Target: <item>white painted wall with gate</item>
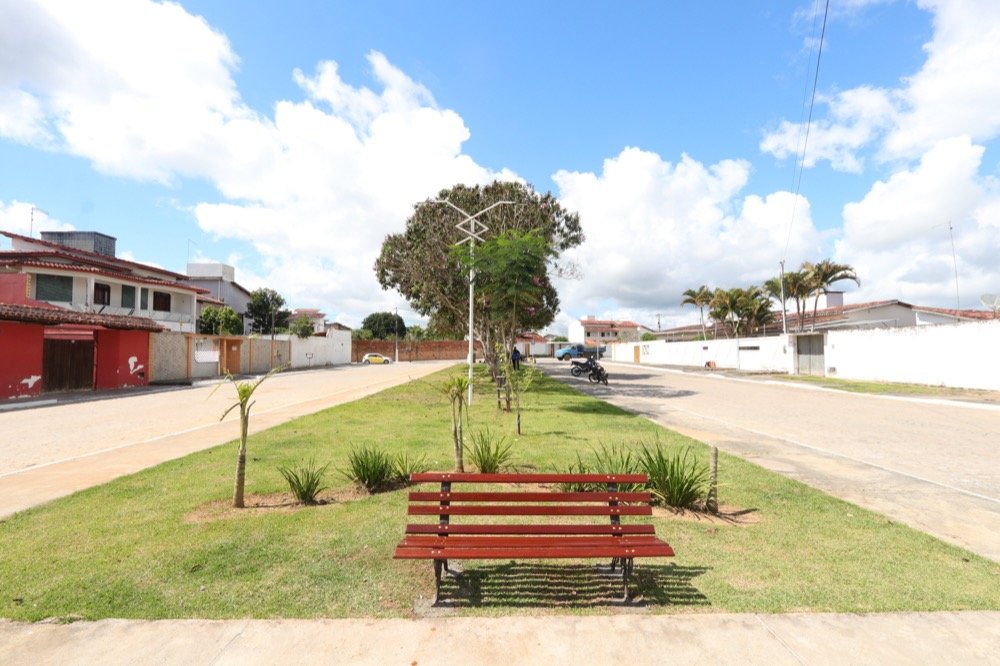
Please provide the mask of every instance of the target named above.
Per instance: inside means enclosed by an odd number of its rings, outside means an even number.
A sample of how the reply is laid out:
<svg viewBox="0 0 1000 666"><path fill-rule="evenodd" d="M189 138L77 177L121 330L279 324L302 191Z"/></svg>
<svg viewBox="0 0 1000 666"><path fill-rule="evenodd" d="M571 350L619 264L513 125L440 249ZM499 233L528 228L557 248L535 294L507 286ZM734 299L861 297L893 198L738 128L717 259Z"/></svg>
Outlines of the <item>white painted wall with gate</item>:
<svg viewBox="0 0 1000 666"><path fill-rule="evenodd" d="M837 330L825 332L822 364L827 376L849 379L912 383L992 390L1000 390L1000 319L956 324L876 329ZM610 359L617 361L704 368L710 362L720 369L736 369L749 372L797 372L795 335L773 337L680 342L655 341L609 345Z"/></svg>

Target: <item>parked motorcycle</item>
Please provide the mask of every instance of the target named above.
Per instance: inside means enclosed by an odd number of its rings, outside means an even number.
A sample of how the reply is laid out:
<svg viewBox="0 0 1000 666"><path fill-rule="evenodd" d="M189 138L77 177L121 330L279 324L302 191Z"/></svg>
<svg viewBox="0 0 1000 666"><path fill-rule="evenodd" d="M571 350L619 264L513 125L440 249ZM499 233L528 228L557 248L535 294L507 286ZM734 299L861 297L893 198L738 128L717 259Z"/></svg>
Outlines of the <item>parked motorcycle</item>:
<svg viewBox="0 0 1000 666"><path fill-rule="evenodd" d="M608 384L608 375L605 369L599 364L595 362L594 367L591 371L588 376L589 381L593 383L602 383L606 385Z"/></svg>
<svg viewBox="0 0 1000 666"><path fill-rule="evenodd" d="M575 359L571 361L571 374L575 377L579 377L583 375L592 372L595 366L596 362L593 357L587 357L587 360L579 360Z"/></svg>

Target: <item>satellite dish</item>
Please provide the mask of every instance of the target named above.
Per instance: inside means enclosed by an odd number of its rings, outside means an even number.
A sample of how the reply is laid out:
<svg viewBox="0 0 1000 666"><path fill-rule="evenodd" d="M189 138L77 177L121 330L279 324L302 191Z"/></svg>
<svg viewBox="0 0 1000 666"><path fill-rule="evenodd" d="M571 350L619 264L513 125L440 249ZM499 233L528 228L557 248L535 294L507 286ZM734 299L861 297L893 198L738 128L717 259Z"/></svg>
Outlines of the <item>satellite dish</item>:
<svg viewBox="0 0 1000 666"><path fill-rule="evenodd" d="M983 294L980 298L981 303L985 307L992 310L995 318L1000 312L1000 295L996 294Z"/></svg>

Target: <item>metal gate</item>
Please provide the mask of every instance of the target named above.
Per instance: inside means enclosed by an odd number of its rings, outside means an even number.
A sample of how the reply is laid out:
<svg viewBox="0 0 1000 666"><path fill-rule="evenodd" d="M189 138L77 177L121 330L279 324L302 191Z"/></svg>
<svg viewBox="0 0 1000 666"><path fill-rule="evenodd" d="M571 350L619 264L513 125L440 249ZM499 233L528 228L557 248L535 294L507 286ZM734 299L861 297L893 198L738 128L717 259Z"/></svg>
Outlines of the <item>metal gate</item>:
<svg viewBox="0 0 1000 666"><path fill-rule="evenodd" d="M94 358L95 344L94 340L66 339L44 339L43 352L42 392L47 392L94 389Z"/></svg>
<svg viewBox="0 0 1000 666"><path fill-rule="evenodd" d="M796 335L797 370L797 374L825 376L824 342L824 335Z"/></svg>

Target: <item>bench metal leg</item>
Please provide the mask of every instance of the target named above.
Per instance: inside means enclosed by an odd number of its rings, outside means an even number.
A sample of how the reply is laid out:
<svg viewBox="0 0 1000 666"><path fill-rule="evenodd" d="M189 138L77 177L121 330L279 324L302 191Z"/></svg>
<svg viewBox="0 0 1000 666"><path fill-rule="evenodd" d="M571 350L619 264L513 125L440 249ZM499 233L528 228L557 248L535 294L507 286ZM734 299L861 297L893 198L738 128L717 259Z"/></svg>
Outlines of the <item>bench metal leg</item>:
<svg viewBox="0 0 1000 666"><path fill-rule="evenodd" d="M634 566L634 558L621 558L623 581L624 601L627 602L630 600L630 592L629 585L630 579Z"/></svg>
<svg viewBox="0 0 1000 666"><path fill-rule="evenodd" d="M447 567L447 560L435 559L433 563L436 587L433 603L437 604L439 599L442 573L442 569Z"/></svg>

